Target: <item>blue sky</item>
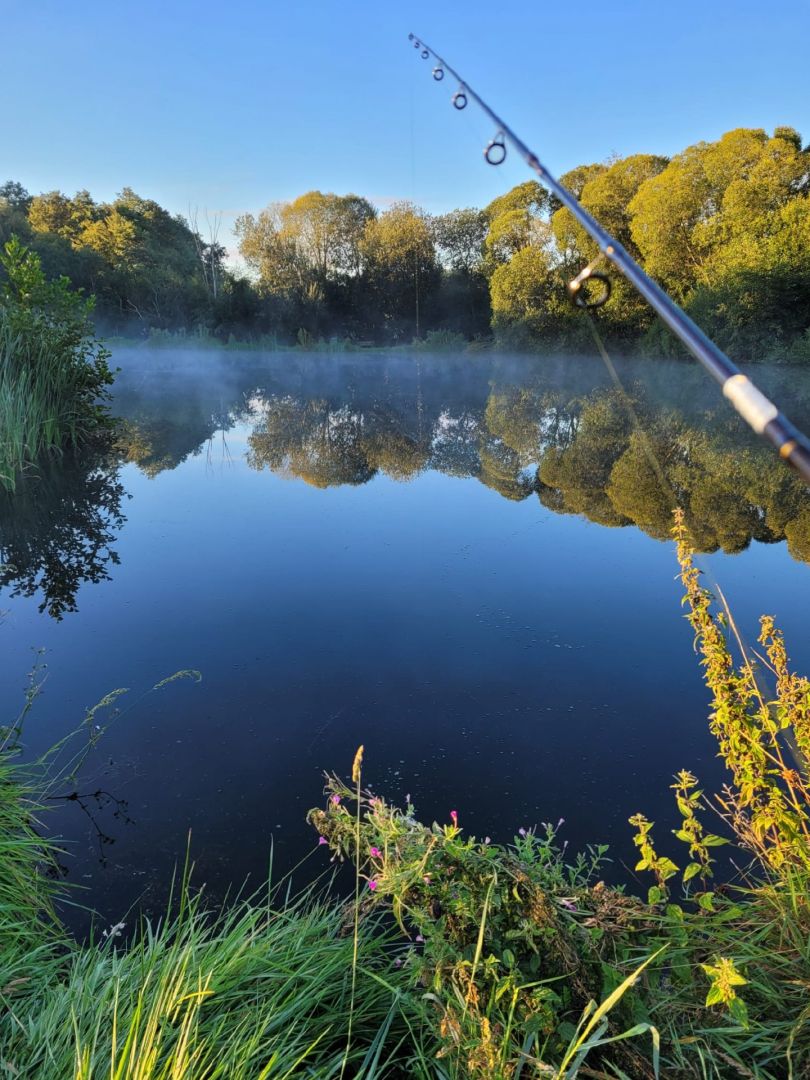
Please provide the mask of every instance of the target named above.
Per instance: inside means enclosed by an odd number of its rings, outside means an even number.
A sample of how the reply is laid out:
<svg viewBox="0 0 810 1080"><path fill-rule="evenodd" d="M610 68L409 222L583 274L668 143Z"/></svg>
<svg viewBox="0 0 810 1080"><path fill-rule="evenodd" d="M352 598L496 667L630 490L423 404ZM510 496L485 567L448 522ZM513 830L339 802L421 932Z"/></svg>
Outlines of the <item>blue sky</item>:
<svg viewBox="0 0 810 1080"><path fill-rule="evenodd" d="M451 83L436 83L407 40L409 30L423 36L477 88L558 174L577 164L638 151L672 153L699 139L714 139L730 127L792 124L810 140L810 65L806 63L810 5L707 0L541 3L423 0L407 4L320 0L231 0L227 3L146 0L131 4L94 0L1 0L5 100L0 174L22 181L31 191L88 188L97 199L111 199L125 184L179 213L191 206L224 212L224 234L236 214L313 189L361 193L379 204L406 197L437 213L460 205L482 205L528 175L515 157L497 169L484 164L480 151L492 132L487 121L473 107L459 114L450 107Z"/></svg>

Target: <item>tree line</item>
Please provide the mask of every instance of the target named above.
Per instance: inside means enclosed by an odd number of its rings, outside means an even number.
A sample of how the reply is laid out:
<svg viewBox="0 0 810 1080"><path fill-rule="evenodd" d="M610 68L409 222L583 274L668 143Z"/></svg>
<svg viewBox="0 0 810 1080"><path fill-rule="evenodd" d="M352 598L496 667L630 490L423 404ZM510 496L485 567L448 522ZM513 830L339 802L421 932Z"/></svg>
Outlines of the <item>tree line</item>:
<svg viewBox="0 0 810 1080"><path fill-rule="evenodd" d="M534 181L527 181L482 208L462 208L435 216L406 201L380 211L360 195L313 192L236 219L236 235L249 275L239 275L229 268L214 226L204 238L195 216L174 215L126 187L112 203L96 203L86 190L70 197L58 191L32 196L14 181L0 187L0 242L14 233L38 253L48 274L63 274L97 298L97 317L104 327L123 334L145 334L151 329L201 329L223 339L275 334L280 343L305 344L335 336L359 342L392 343L492 338L503 347L586 347L588 328L568 299L565 285L598 251L568 211ZM777 127L771 136L761 129L735 129L714 142L699 142L671 158L647 153L578 166L560 178L582 203L722 345L742 357L810 358L810 153L793 127ZM668 350L663 331L632 288L619 278L598 318L611 340Z"/></svg>

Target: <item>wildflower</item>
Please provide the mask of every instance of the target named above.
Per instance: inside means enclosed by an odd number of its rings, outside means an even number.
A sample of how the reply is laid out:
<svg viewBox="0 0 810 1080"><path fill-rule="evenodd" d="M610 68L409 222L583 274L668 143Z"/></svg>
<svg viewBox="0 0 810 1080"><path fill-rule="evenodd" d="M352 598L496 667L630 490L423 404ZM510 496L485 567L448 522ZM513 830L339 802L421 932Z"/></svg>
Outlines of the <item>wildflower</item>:
<svg viewBox="0 0 810 1080"><path fill-rule="evenodd" d="M105 929L101 932L104 938L116 938L121 936L123 931L125 928L125 923L120 922L111 926L109 931Z"/></svg>
<svg viewBox="0 0 810 1080"><path fill-rule="evenodd" d="M381 850L375 846L371 846L370 851L370 855L375 858L381 858L382 854Z"/></svg>
<svg viewBox="0 0 810 1080"><path fill-rule="evenodd" d="M431 882L431 878L428 874L423 877L424 882L429 885Z"/></svg>
<svg viewBox="0 0 810 1080"><path fill-rule="evenodd" d="M414 940L418 943L424 943L425 939L421 934L417 934Z"/></svg>
<svg viewBox="0 0 810 1080"><path fill-rule="evenodd" d="M524 838L527 836L527 832L525 828L521 827L518 831L519 835Z"/></svg>
<svg viewBox="0 0 810 1080"><path fill-rule="evenodd" d="M330 802L335 806L339 805L341 801L341 797L337 794L333 794L330 799Z"/></svg>
<svg viewBox="0 0 810 1080"><path fill-rule="evenodd" d="M453 823L453 826L457 828L458 826L458 814L456 810L450 810L450 817Z"/></svg>
<svg viewBox="0 0 810 1080"><path fill-rule="evenodd" d="M565 898L561 898L560 903L569 910L574 911L577 909L575 903L570 900Z"/></svg>
<svg viewBox="0 0 810 1080"><path fill-rule="evenodd" d="M487 836L485 836L483 843L486 845L490 844L491 840L491 837Z"/></svg>
<svg viewBox="0 0 810 1080"><path fill-rule="evenodd" d="M556 828L558 831L565 822L565 818L561 817L558 822Z"/></svg>
<svg viewBox="0 0 810 1080"><path fill-rule="evenodd" d="M375 891L377 889L378 883L375 879L370 879L368 883L368 887L371 891Z"/></svg>
<svg viewBox="0 0 810 1080"><path fill-rule="evenodd" d="M320 836L319 841L318 840L319 846L327 845L326 844L328 843L327 839L323 836Z"/></svg>

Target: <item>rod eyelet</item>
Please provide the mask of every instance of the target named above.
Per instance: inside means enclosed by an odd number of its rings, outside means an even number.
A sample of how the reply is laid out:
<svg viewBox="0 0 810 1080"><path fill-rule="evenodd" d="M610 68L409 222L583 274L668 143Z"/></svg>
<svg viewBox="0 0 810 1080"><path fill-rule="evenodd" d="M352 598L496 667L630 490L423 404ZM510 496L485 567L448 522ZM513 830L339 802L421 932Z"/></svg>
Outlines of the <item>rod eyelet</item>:
<svg viewBox="0 0 810 1080"><path fill-rule="evenodd" d="M491 165L496 166L501 164L505 161L507 154L506 146L503 133L499 132L490 142L484 150L484 156L486 161Z"/></svg>
<svg viewBox="0 0 810 1080"><path fill-rule="evenodd" d="M612 291L612 283L610 278L607 274L597 271L593 271L581 281L569 287L570 296L575 306L585 310L592 310L603 306L610 298ZM591 300L587 291L589 283L594 280L598 280L602 286L602 291Z"/></svg>
<svg viewBox="0 0 810 1080"><path fill-rule="evenodd" d="M433 69L432 73L434 80L439 81L443 80L445 74L443 69L439 65Z"/></svg>
<svg viewBox="0 0 810 1080"><path fill-rule="evenodd" d="M428 49L427 48L423 48L421 53L421 57L424 59L428 59L430 54Z"/></svg>
<svg viewBox="0 0 810 1080"><path fill-rule="evenodd" d="M466 93L460 88L452 97L451 101L454 107L458 110L466 108L468 101Z"/></svg>

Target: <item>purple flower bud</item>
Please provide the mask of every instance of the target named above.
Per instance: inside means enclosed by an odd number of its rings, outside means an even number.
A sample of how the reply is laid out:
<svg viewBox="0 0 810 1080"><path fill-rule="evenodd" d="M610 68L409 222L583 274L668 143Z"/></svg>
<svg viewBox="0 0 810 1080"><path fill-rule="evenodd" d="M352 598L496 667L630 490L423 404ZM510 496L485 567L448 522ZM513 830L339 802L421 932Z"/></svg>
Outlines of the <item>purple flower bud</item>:
<svg viewBox="0 0 810 1080"><path fill-rule="evenodd" d="M321 846L325 845L328 843L327 839L323 836L321 836L318 842L320 847Z"/></svg>
<svg viewBox="0 0 810 1080"><path fill-rule="evenodd" d="M416 934L415 941L418 943L424 943L425 941L424 937L420 934Z"/></svg>
<svg viewBox="0 0 810 1080"><path fill-rule="evenodd" d="M378 885L377 880L371 879L368 883L368 887L371 891L375 891Z"/></svg>
<svg viewBox="0 0 810 1080"><path fill-rule="evenodd" d="M524 838L526 837L527 833L526 829L522 827L518 830L520 836Z"/></svg>
<svg viewBox="0 0 810 1080"><path fill-rule="evenodd" d="M454 827L458 827L458 814L456 810L450 810L450 817L453 823Z"/></svg>
<svg viewBox="0 0 810 1080"><path fill-rule="evenodd" d="M341 801L341 797L337 794L333 794L330 799L331 803L335 806L339 805Z"/></svg>
<svg viewBox="0 0 810 1080"><path fill-rule="evenodd" d="M375 858L381 858L382 854L381 850L375 846L370 847L370 855Z"/></svg>

